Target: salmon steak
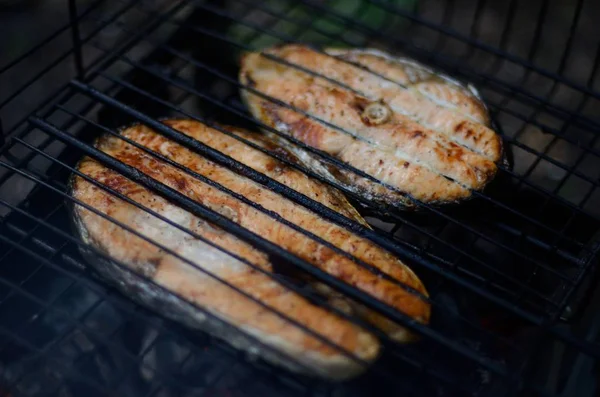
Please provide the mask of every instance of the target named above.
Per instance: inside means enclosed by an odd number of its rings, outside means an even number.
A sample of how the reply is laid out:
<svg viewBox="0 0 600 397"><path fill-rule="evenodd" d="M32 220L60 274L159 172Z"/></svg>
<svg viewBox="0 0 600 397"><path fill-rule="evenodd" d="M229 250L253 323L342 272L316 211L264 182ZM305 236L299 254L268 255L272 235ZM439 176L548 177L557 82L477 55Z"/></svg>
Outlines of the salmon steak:
<svg viewBox="0 0 600 397"><path fill-rule="evenodd" d="M70 186L72 196L99 212L74 204L73 217L78 233L86 244L82 252L101 274L133 299L187 326L204 330L243 350L250 351L270 362L292 370L332 379L346 379L362 372L379 355L380 343L373 333L313 300L309 300L269 275L279 272L266 254L221 228L191 213L87 156L77 166L81 173L132 201L128 202L80 176L73 176ZM122 130L119 135L104 135L95 142L96 148L290 252L331 275L385 303L422 324L429 323L430 309L425 288L417 276L397 258L370 241L326 220L314 212L227 168L203 157L143 125L136 125ZM292 162L300 161L294 154L276 145L265 135L225 126L226 133L191 120L166 120L166 125L213 148L361 224L367 224L339 192L259 150L276 150ZM335 308L374 326L399 343L411 341L414 337L408 330L310 278L303 280ZM194 307L190 303L232 326L228 327ZM291 223L309 232L313 238L293 228ZM155 213L180 226L183 230L158 218ZM388 276L383 277L367 267L365 263ZM286 220L288 224L275 220L269 213ZM199 175L209 178L214 184L203 182ZM250 200L264 210L245 202L240 197ZM228 328L246 331L245 336ZM223 190L235 191L237 197Z"/></svg>
<svg viewBox="0 0 600 397"><path fill-rule="evenodd" d="M491 127L487 109L476 90L411 60L396 58L377 50L337 49L316 50L305 46L291 44L246 54L242 58L239 78L243 86L241 94L252 115L267 127L293 139L273 138L303 159L304 165L366 199L401 208L415 208L416 202L435 204L456 203L471 197L474 191L481 191L494 177L503 154L501 137Z"/></svg>

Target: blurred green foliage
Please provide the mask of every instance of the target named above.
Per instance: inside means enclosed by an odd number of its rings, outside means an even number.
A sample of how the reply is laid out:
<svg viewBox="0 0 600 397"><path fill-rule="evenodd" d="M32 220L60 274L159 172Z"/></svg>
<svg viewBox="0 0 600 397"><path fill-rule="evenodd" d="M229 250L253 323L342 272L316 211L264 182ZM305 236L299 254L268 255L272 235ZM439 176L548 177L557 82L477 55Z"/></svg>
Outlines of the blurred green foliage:
<svg viewBox="0 0 600 397"><path fill-rule="evenodd" d="M331 13L294 1L267 0L262 3L262 7L282 16L281 18L259 10L248 13L244 18L229 29L229 38L248 45L254 49L259 49L285 42L286 40L332 46L346 46L350 43L355 46L368 45L367 39L368 35L332 14L338 14L373 29L390 30L399 28L407 22L405 18L388 12L366 0L329 0L314 2L331 9ZM418 0L389 0L390 4L409 11L414 9ZM261 33L257 28L268 30Z"/></svg>

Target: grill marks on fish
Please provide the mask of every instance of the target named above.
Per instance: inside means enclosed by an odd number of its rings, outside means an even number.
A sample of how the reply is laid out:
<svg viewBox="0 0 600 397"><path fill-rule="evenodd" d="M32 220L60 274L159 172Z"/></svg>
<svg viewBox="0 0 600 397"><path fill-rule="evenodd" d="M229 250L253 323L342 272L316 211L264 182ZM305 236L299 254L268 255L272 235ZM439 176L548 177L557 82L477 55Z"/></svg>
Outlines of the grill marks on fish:
<svg viewBox="0 0 600 397"><path fill-rule="evenodd" d="M315 72L352 89L373 100L385 100L395 112L437 131L457 143L483 155L493 161L500 160L501 144L498 135L486 125L488 122L487 113L481 101L470 92L449 80L440 77L414 63L404 62L387 57L382 53L375 54L358 50L344 50L330 49L326 50L331 56L317 52L306 47L292 45L267 52L291 63ZM464 127L458 130L454 127L461 123Z"/></svg>
<svg viewBox="0 0 600 397"><path fill-rule="evenodd" d="M381 150L366 143L362 139L344 134L321 123L315 122L307 117L302 117L292 110L279 105L263 102L261 108L263 112L263 120L267 120L276 125L285 125L289 133L295 138L313 147L320 149L361 170L377 179L395 186L400 186L414 197L423 201L436 201L437 190L442 190L453 200L466 197L470 194L468 190L432 170L426 165L422 165L411 155L399 150ZM416 147L425 140L418 136L420 132L407 139ZM436 152L430 152L425 154L435 156ZM400 163L403 169L397 168ZM443 154L443 150L437 152ZM407 166L415 162L411 167ZM416 141L412 138L421 139Z"/></svg>
<svg viewBox="0 0 600 397"><path fill-rule="evenodd" d="M290 45L267 50L267 53L323 76L317 77L293 67L287 67L258 53L247 54L243 59L240 80L246 84L251 78L253 90L290 105L291 109L245 90L241 91L252 113L267 124L309 145L338 158L378 179L390 184L420 201L429 202L455 201L471 196L470 190L481 190L494 176L497 168L496 163L501 158L501 141L498 135L481 122L487 120L487 113L479 100L465 88L435 76L425 69L410 65L402 65L372 54L359 55L341 50L329 50L334 56L329 56L302 46ZM397 159L383 164L388 174L387 182L381 178L382 171L375 173L371 160L375 152L379 159ZM379 77L364 69L372 68L381 73L381 65L387 65L385 78ZM345 56L353 62L363 62L357 67L335 57ZM426 181L437 181L419 187L415 173ZM389 178L399 172L411 173L400 178ZM397 169L398 161L412 166ZM342 156L349 151L356 157ZM410 184L401 181L417 182Z"/></svg>
<svg viewBox="0 0 600 397"><path fill-rule="evenodd" d="M325 52L387 79L407 89L417 91L424 96L480 123L485 125L489 124L489 117L483 103L473 92L448 78L441 77L434 72L414 62L403 59L396 59L382 52L374 50L359 50L327 49Z"/></svg>
<svg viewBox="0 0 600 397"><path fill-rule="evenodd" d="M268 84L262 87L262 91L279 99L287 97L292 98L291 104L295 107L302 106L313 114L335 125L347 130L356 131L356 135L350 135L298 113L291 109L268 102L259 103L257 111L262 113L262 119L275 126L285 126L285 132L308 145L321 150L338 158L378 179L384 174L387 181L393 182L394 178L414 179L416 174L425 178L424 183L431 182L430 189L420 186L396 185L416 198L423 201L433 201L437 189L447 190L448 197L453 200L468 196L470 192L462 186L479 187L486 181L483 172L463 161L464 151L456 144L449 148L442 143L428 139L427 131L420 129L412 130L401 128L394 129L400 122L392 121L387 125L393 128L382 129L374 126L364 126L360 116L361 108L357 106L350 94L336 90L337 97L347 102L337 102L345 108L344 115L313 99L319 95L330 95L331 89L317 86L307 87L289 82L284 89ZM367 171L372 169L373 156L384 161L376 175ZM398 162L415 163L403 176L396 166ZM457 184L447 178L462 180L463 184Z"/></svg>
<svg viewBox="0 0 600 397"><path fill-rule="evenodd" d="M115 136L101 138L97 144L99 149L133 167L308 261L327 272L385 302L421 322L428 323L430 307L424 299L365 269L346 257L283 224L276 222L265 214L132 146ZM119 200L80 178L75 178L73 189L74 196L188 258L209 271L213 271L236 286L320 333L348 350L369 361L377 356L378 344L371 335L310 303L251 268L141 210ZM353 366L335 351L226 287L211 280L185 263L115 225L83 209L76 209L91 243L145 274L151 274L158 283L192 300L269 341L268 334L278 339L277 346L292 352L296 344L325 361L331 359L347 369ZM243 177L190 151L143 126L138 125L122 131L124 136L228 188L351 254L426 296L426 290L412 271L386 251L336 225L326 221L310 211ZM347 216L360 222L365 222L338 192L326 187L267 155L229 136L196 122L185 120L170 120L165 123ZM273 268L265 256L223 230L171 204L142 187L90 159L86 159L78 166L82 172L213 242L269 271ZM363 316L401 342L411 337L406 330L370 312L360 309ZM232 133L265 148L272 148L273 144L262 136L229 127ZM279 147L292 161L296 156Z"/></svg>

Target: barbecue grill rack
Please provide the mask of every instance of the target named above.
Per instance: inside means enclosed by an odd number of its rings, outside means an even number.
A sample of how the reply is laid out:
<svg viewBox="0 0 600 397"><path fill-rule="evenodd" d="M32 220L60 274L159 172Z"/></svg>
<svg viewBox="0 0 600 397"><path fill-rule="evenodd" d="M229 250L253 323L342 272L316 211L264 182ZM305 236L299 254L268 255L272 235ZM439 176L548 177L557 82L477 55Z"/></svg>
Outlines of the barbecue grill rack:
<svg viewBox="0 0 600 397"><path fill-rule="evenodd" d="M0 118L4 127L0 170L0 395L134 395L147 396L234 395L364 396L379 393L449 396L575 395L575 368L588 368L600 355L596 324L585 316L593 302L600 223L599 174L593 169L600 164L599 127L600 83L597 79L600 45L587 43L587 66L574 71L572 57L586 31L585 16L597 10L580 0L556 23L557 5L549 1L526 5L514 0L500 6L481 0L467 6L453 2L360 0L263 2L248 0L212 1L95 1L85 5L69 0L69 23L20 57L0 67L0 81L17 87L0 93ZM418 213L379 207L345 191L375 229L364 228L229 158L159 123L163 117L193 118L211 125L224 122L254 129L267 128L251 118L238 97L237 60L242 52L273 44L298 41L318 45L373 46L416 58L478 86L513 158L510 166L502 166L495 181L473 200L455 207L438 208L420 204ZM82 155L91 155L196 214L200 214L253 244L275 259L320 279L413 330L421 339L415 344L399 346L384 340L384 356L364 375L347 383L332 383L287 372L235 350L222 341L167 320L137 305L97 278L79 251L82 244L71 230L70 208L78 204L68 194L68 181ZM304 261L150 179L141 178L114 159L104 158L91 146L95 138L135 122L142 122L197 152L370 239L399 256L420 276L431 294L432 324L424 326L317 270ZM558 58L538 58L549 23L566 38L552 53ZM55 51L29 76L20 67L66 38L70 46L57 56ZM489 9L502 16L503 26L494 34L484 33ZM51 79L56 91L31 103L27 100ZM517 21L527 16L532 11L536 22L525 32L517 30ZM472 11L456 21L457 9L463 5ZM530 42L524 50L511 48L515 40ZM274 275L277 280L290 284L285 275ZM66 79L54 77L66 68Z"/></svg>

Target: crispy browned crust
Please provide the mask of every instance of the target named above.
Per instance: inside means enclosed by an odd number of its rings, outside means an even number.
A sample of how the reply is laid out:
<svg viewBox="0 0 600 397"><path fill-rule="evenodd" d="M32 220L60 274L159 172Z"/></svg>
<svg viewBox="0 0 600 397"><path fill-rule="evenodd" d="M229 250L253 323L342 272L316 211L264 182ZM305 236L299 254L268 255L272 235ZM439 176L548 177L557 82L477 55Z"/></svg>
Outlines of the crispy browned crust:
<svg viewBox="0 0 600 397"><path fill-rule="evenodd" d="M264 51L290 63L319 74L319 77L283 64L257 53L244 55L240 72L240 81L257 91L291 106L282 106L248 90L241 91L253 115L268 125L309 145L325 152L423 202L438 203L459 201L469 197L472 190L481 190L495 175L503 151L500 136L489 128L487 113L482 102L464 87L426 71L395 60L367 52L336 50L327 50L336 56L329 56L300 45L288 45ZM368 193L370 187L363 180L343 172L350 184L362 184L356 191Z"/></svg>
<svg viewBox="0 0 600 397"><path fill-rule="evenodd" d="M211 279L151 244L86 210L75 208L85 240L138 271L153 278L156 282L250 332L266 343L299 357L301 361L315 367L319 374L337 379L349 377L361 371L364 367L236 292ZM97 148L218 212L330 273L385 302L421 322L427 323L430 315L430 305L420 298L362 268L348 259L283 225L276 223L264 214L176 169L115 137L107 136L99 140ZM290 316L368 362L374 360L378 351L378 343L370 334L332 314L311 304L303 298L273 282L266 276L240 263L215 254L195 240L140 210L119 200L80 178L74 178L73 195L84 202L137 230L186 255L200 266L217 272L219 276L264 303ZM303 207L297 205L263 187L205 159L143 126L138 125L124 130L123 135L223 185L360 258L425 295L425 288L411 270L391 255L370 242L324 220ZM276 160L234 139L194 121L172 120L165 123L210 146L354 219L364 222L337 192L322 185ZM81 171L148 208L167 216L205 238L271 272L271 266L264 255L229 234L174 206L144 188L90 159L85 159L78 165ZM396 340L406 341L412 338L404 329L368 311L363 316L390 333ZM236 134L262 145L269 145L245 131L230 129Z"/></svg>

